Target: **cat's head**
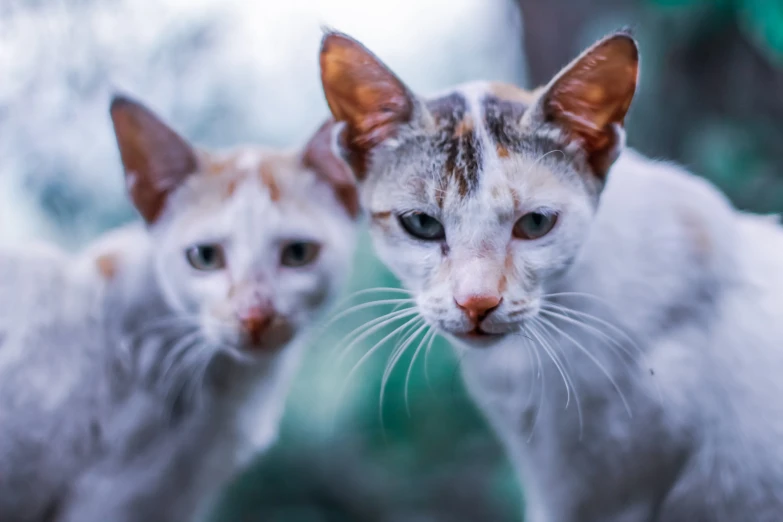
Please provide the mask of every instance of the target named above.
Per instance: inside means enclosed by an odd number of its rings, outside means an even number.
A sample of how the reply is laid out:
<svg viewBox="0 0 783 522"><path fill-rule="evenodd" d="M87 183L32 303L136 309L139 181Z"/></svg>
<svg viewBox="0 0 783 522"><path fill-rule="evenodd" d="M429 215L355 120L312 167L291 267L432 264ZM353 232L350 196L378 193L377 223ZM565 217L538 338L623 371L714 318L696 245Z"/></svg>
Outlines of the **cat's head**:
<svg viewBox="0 0 783 522"><path fill-rule="evenodd" d="M335 294L345 276L352 259L358 203L353 177L346 163L332 154L333 124L325 124L301 151L285 152L249 147L220 152L209 152L194 148L141 104L119 95L113 100L110 111L124 168L129 196L146 223L152 242L155 274L166 301L176 314L193 321L207 341L240 355L272 353L313 320Z"/></svg>
<svg viewBox="0 0 783 522"><path fill-rule="evenodd" d="M418 97L368 49L346 35L331 32L324 37L320 56L323 87L328 104L336 120L344 123L340 144L359 181L361 202L370 214L372 235L379 255L414 294L420 313L432 325L471 344L486 344L520 330L525 321L537 314L548 281L564 271L576 256L588 232L608 172L624 145L623 122L637 87L638 53L634 38L623 32L603 38L562 70L549 84L530 93L505 84L478 83L461 86L434 98Z"/></svg>

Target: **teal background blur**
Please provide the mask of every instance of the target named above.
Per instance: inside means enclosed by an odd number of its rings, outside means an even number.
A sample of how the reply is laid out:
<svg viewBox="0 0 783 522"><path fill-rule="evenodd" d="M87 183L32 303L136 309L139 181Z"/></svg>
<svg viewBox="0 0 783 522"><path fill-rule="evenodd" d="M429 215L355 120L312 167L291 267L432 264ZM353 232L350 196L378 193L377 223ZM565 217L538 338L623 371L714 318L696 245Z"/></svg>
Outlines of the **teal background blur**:
<svg viewBox="0 0 783 522"><path fill-rule="evenodd" d="M213 147L248 142L291 147L303 142L327 114L318 83L317 56L321 25L333 26L363 40L418 93L432 92L466 80L487 79L513 82L529 87L543 83L592 41L617 28L629 25L641 43L641 86L627 123L630 144L650 156L677 161L720 186L741 208L764 212L783 211L783 4L780 0L400 0L389 2L351 0L0 0L0 244L42 239L76 250L101 232L135 217L124 197L121 170L107 111L110 93L120 89L144 101L195 143ZM407 378L418 337L396 364L379 405L382 374L397 338L392 339L347 378L363 354L402 320L359 343L344 358L339 356L353 330L395 307L395 303L359 310L321 330L291 394L279 444L227 488L213 521L519 521L523 498L503 452L463 390L456 361L445 341L438 339L427 359L420 355ZM346 295L365 288L398 286L393 277L376 261L364 236ZM349 304L400 297L390 291L356 296Z"/></svg>

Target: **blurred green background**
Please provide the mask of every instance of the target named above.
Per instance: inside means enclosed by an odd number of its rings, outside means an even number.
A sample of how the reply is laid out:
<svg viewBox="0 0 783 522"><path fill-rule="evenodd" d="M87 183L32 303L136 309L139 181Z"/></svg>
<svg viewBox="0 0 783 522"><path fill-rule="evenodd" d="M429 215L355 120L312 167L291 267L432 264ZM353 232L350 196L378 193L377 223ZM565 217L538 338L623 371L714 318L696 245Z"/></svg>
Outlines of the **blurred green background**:
<svg viewBox="0 0 783 522"><path fill-rule="evenodd" d="M629 26L641 42L641 88L627 121L629 144L652 157L676 161L718 184L741 208L764 212L783 211L783 3L778 0L406 0L386 3L355 0L267 0L253 3L240 0L2 0L0 12L0 242L10 243L43 237L75 250L104 230L134 217L123 196L121 173L106 111L110 92L119 88L143 99L195 142L214 147L250 141L278 146L300 144L327 114L318 86L316 54L322 23L361 38L416 90L424 93L470 79L510 80L530 87L543 83L587 45L616 28ZM392 327L359 343L342 359L338 356L350 333L395 305L359 310L320 332L291 394L279 444L230 485L212 518L216 521L519 521L523 498L504 453L462 388L457 361L446 344L438 338L427 361L417 359L408 384L410 411L405 406L406 377L418 339L394 367L380 408L381 377L396 338L347 378L359 358ZM348 293L364 288L397 286L396 280L376 261L364 236ZM400 295L380 292L356 297L351 304Z"/></svg>

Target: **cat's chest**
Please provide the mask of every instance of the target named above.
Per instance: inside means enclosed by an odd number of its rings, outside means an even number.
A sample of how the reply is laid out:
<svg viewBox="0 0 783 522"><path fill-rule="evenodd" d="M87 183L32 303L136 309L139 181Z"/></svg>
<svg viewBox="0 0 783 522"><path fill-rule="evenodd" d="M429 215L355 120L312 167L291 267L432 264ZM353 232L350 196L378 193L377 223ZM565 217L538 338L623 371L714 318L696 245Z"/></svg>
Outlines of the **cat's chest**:
<svg viewBox="0 0 783 522"><path fill-rule="evenodd" d="M480 349L460 347L465 352L460 356L465 385L479 407L485 412L509 419L520 414L531 405L537 392L536 386L540 386L542 377L540 356L534 347L520 338L505 340L502 344L486 349Z"/></svg>

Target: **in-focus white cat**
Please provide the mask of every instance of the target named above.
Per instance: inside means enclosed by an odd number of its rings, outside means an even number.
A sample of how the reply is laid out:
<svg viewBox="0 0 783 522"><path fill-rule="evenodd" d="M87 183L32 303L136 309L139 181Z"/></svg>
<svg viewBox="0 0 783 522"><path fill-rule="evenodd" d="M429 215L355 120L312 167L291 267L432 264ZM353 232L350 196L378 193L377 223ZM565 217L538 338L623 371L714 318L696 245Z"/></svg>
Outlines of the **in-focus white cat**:
<svg viewBox="0 0 783 522"><path fill-rule="evenodd" d="M467 387L507 447L524 485L527 519L533 522L774 522L783 520L783 315L783 230L773 219L738 213L713 186L677 167L652 161L624 148L623 122L637 86L638 52L633 38L622 32L597 42L542 88L531 93L506 85L485 83L462 86L431 100L416 96L369 51L345 35L330 33L324 38L321 60L325 96L336 119L344 123L343 150L360 180L360 200L372 216L372 232L379 255L412 292L423 318L454 341Z"/></svg>
<svg viewBox="0 0 783 522"><path fill-rule="evenodd" d="M109 233L75 258L48 247L0 251L0 502L0 519L4 522L184 522L206 507L214 491L255 453L268 447L275 439L289 383L301 357L307 329L325 309L347 275L353 254L357 200L352 176L343 161L331 155L332 126L325 124L302 151L282 152L249 147L225 152L206 152L193 148L142 105L120 96L112 102L111 113L126 174L129 195L145 221Z"/></svg>

